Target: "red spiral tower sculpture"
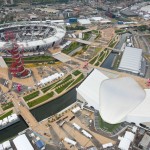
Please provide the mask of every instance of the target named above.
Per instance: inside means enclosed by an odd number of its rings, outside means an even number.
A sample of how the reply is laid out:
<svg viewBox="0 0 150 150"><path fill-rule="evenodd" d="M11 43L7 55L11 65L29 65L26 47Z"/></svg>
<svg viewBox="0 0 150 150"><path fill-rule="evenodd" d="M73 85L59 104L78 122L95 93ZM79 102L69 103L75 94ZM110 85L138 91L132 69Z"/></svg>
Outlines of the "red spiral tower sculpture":
<svg viewBox="0 0 150 150"><path fill-rule="evenodd" d="M13 33L14 32L8 31L5 34L5 39L7 42L4 46L5 50L6 50L11 54L13 62L12 60L12 62L11 67L10 65L9 69L11 73L14 77L25 78L30 76L31 75L31 71L27 69L24 67L23 58L23 54L24 48L19 46L15 41L15 37Z"/></svg>

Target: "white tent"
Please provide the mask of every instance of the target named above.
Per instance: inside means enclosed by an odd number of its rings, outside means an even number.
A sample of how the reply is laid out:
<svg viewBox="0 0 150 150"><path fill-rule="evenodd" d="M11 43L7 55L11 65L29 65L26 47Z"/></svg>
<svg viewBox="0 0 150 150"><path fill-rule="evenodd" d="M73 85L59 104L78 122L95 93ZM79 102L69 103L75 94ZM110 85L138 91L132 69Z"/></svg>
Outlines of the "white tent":
<svg viewBox="0 0 150 150"><path fill-rule="evenodd" d="M81 108L79 106L73 109L72 110L73 114L74 113L78 112Z"/></svg>
<svg viewBox="0 0 150 150"><path fill-rule="evenodd" d="M70 139L65 137L64 141L65 141L70 144L75 146L76 144L76 142Z"/></svg>
<svg viewBox="0 0 150 150"><path fill-rule="evenodd" d="M81 128L80 126L75 123L73 123L73 126L78 130L82 129Z"/></svg>
<svg viewBox="0 0 150 150"><path fill-rule="evenodd" d="M56 79L60 78L64 76L64 73L60 72L61 73L56 73L41 80L40 81L38 84L38 85L43 84L47 84L45 83L51 82Z"/></svg>
<svg viewBox="0 0 150 150"><path fill-rule="evenodd" d="M4 149L1 143L0 145L0 150L4 150Z"/></svg>
<svg viewBox="0 0 150 150"><path fill-rule="evenodd" d="M122 138L119 144L118 148L120 148L122 150L129 150L130 142L131 144L130 140L126 139L127 138Z"/></svg>
<svg viewBox="0 0 150 150"><path fill-rule="evenodd" d="M138 129L137 126L133 126L132 128L132 132L135 133L136 133L137 129Z"/></svg>
<svg viewBox="0 0 150 150"><path fill-rule="evenodd" d="M11 146L10 141L4 141L6 142L2 143L4 149L8 149L12 147Z"/></svg>
<svg viewBox="0 0 150 150"><path fill-rule="evenodd" d="M20 135L13 140L13 142L17 150L34 150L34 149L28 139L25 134L21 134L23 135Z"/></svg>
<svg viewBox="0 0 150 150"><path fill-rule="evenodd" d="M131 132L127 131L126 130L124 137L125 138L131 141L132 143L133 141L135 136L136 135Z"/></svg>
<svg viewBox="0 0 150 150"><path fill-rule="evenodd" d="M88 131L83 130L81 131L86 137L91 138L92 138L92 135L87 132Z"/></svg>
<svg viewBox="0 0 150 150"><path fill-rule="evenodd" d="M102 148L112 147L114 145L112 143L109 143L101 145L104 147Z"/></svg>

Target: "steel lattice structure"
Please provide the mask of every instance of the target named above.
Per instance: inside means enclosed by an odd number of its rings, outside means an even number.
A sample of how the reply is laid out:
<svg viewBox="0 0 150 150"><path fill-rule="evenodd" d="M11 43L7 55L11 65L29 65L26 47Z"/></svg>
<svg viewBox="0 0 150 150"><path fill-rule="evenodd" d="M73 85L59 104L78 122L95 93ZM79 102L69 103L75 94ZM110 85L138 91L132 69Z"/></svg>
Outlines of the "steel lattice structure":
<svg viewBox="0 0 150 150"><path fill-rule="evenodd" d="M12 61L13 59L11 66L10 65L9 69L11 73L14 77L18 77L22 78L29 77L31 73L32 72L24 67L23 58L23 54L24 48L19 46L15 41L14 38L15 37L13 33L14 32L8 31L5 33L5 39L7 40L7 44L3 47L11 54L12 58Z"/></svg>

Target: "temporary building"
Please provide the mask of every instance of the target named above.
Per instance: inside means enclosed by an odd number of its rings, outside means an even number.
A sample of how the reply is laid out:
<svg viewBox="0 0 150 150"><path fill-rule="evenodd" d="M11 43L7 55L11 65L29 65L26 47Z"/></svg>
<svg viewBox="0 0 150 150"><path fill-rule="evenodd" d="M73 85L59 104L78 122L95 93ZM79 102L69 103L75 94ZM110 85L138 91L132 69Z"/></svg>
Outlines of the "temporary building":
<svg viewBox="0 0 150 150"><path fill-rule="evenodd" d="M17 136L13 141L13 142L17 150L34 150L34 149L28 139L25 134L24 134Z"/></svg>
<svg viewBox="0 0 150 150"><path fill-rule="evenodd" d="M60 78L65 75L63 74L65 73L60 72L62 73L56 73L41 80L38 84L38 85L43 84L47 84L45 83L51 82L56 79Z"/></svg>
<svg viewBox="0 0 150 150"><path fill-rule="evenodd" d="M131 141L125 138L122 138L118 146L118 148L120 148L122 150L129 150L130 145Z"/></svg>
<svg viewBox="0 0 150 150"><path fill-rule="evenodd" d="M135 136L136 135L131 132L127 131L126 130L124 137L125 138L131 141L132 143L133 141Z"/></svg>
<svg viewBox="0 0 150 150"><path fill-rule="evenodd" d="M101 145L104 147L102 148L112 147L114 145L112 143L109 143Z"/></svg>
<svg viewBox="0 0 150 150"><path fill-rule="evenodd" d="M4 141L6 142L2 143L4 149L8 149L12 147L11 146L10 141Z"/></svg>
<svg viewBox="0 0 150 150"><path fill-rule="evenodd" d="M0 145L0 150L4 150L4 149L1 143Z"/></svg>
<svg viewBox="0 0 150 150"><path fill-rule="evenodd" d="M73 109L72 110L73 113L77 113L81 108L79 106Z"/></svg>
<svg viewBox="0 0 150 150"><path fill-rule="evenodd" d="M131 47L126 47L123 53L123 55L120 63L118 69L130 72L137 74L140 72L141 65L142 55L142 49L135 48Z"/></svg>
<svg viewBox="0 0 150 150"><path fill-rule="evenodd" d="M81 131L86 137L91 138L92 138L92 135L87 132L88 131L83 130Z"/></svg>
<svg viewBox="0 0 150 150"><path fill-rule="evenodd" d="M73 123L73 126L78 130L82 129L81 128L80 126L75 123Z"/></svg>
<svg viewBox="0 0 150 150"><path fill-rule="evenodd" d="M39 140L35 142L36 146L40 149L44 148L45 144L44 145L43 141Z"/></svg>
<svg viewBox="0 0 150 150"><path fill-rule="evenodd" d="M65 136L64 141L70 144L75 146L76 144L76 142L66 137Z"/></svg>
<svg viewBox="0 0 150 150"><path fill-rule="evenodd" d="M81 25L90 25L91 23L90 19L78 19L77 22Z"/></svg>

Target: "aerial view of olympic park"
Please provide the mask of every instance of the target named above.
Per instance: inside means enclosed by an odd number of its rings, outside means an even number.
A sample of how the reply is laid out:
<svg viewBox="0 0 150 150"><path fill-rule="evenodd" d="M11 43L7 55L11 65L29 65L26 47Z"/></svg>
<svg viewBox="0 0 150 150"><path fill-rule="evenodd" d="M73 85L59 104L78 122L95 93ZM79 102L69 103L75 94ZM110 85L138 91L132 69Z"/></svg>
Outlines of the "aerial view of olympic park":
<svg viewBox="0 0 150 150"><path fill-rule="evenodd" d="M43 3L40 0L20 3L12 0L3 0L0 9L0 16L1 20L0 29L0 150L57 150L61 149L66 150L148 150L150 147L150 112L149 108L150 104L150 2L132 0L130 1L116 1L88 0L60 2Z"/></svg>

